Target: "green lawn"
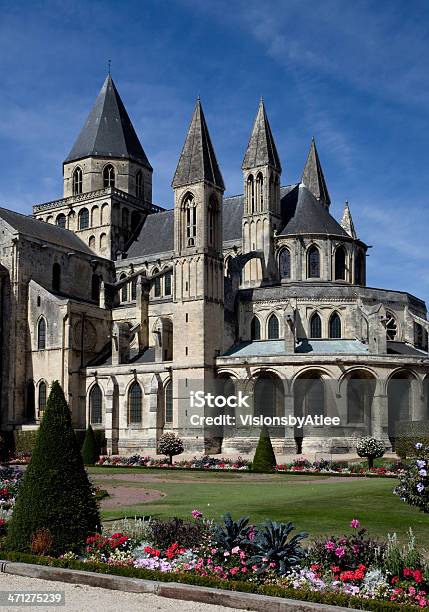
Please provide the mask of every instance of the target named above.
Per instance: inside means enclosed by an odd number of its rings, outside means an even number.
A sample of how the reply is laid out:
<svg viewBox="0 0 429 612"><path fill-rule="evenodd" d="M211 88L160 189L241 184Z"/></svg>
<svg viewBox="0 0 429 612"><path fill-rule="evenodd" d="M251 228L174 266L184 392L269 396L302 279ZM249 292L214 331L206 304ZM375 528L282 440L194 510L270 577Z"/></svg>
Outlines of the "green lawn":
<svg viewBox="0 0 429 612"><path fill-rule="evenodd" d="M347 532L350 519L357 517L372 535L384 536L395 531L403 540L410 525L420 545L429 546L429 517L401 501L392 491L397 481L393 479L375 479L351 478L341 481L328 478L276 474L270 475L194 472L169 472L161 470L143 470L91 468L92 479L108 490L112 484L155 489L166 494L163 499L148 503L112 510L103 510L103 518L107 520L123 516L146 515L169 517L173 516L188 517L193 509L200 509L207 517L218 519L223 512L230 511L235 518L248 514L254 523L269 518L280 520L292 520L298 529L308 531L312 538L322 534ZM121 481L121 474L138 474L138 482ZM108 479L96 480L99 473L110 475Z"/></svg>

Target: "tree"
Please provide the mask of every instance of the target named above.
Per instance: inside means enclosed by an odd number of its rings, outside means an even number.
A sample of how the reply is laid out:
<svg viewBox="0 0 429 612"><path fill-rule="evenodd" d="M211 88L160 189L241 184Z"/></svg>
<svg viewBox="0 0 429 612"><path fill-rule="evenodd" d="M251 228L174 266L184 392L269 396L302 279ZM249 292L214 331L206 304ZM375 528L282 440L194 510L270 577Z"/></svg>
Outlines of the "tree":
<svg viewBox="0 0 429 612"><path fill-rule="evenodd" d="M9 550L30 551L35 534L43 531L53 537L49 549L49 554L59 554L69 550L78 550L85 541L87 536L99 530L101 523L96 499L84 467L83 461L72 425L71 415L60 384L56 380L52 386L31 459L23 478L9 525L5 548Z"/></svg>
<svg viewBox="0 0 429 612"><path fill-rule="evenodd" d="M357 453L360 457L364 457L368 459L368 465L369 469L373 468L375 458L379 458L383 456L385 452L385 446L383 441L376 439L372 437L365 437L358 440L356 447Z"/></svg>
<svg viewBox="0 0 429 612"><path fill-rule="evenodd" d="M276 464L276 460L268 429L265 425L262 428L252 464L252 471L257 472L271 472L275 470Z"/></svg>
<svg viewBox="0 0 429 612"><path fill-rule="evenodd" d="M93 465L98 458L98 453L97 444L94 432L90 424L87 429L81 451L82 456L84 465Z"/></svg>
<svg viewBox="0 0 429 612"><path fill-rule="evenodd" d="M169 462L172 466L172 460L173 456L181 454L184 450L184 446L182 440L173 433L169 432L162 435L159 441L159 453L169 456Z"/></svg>

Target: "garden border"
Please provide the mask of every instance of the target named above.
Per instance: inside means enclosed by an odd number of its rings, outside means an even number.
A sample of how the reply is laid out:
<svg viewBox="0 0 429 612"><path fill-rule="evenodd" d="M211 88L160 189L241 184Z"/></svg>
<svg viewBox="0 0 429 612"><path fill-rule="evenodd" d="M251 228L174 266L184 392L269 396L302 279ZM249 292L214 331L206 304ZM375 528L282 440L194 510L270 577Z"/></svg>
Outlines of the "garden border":
<svg viewBox="0 0 429 612"><path fill-rule="evenodd" d="M287 612L291 610L298 612L346 612L354 609L290 599L283 599L276 597L237 591L231 591L172 582L166 583L150 580L117 576L110 574L98 574L94 572L23 563L19 563L0 560L0 569L1 573L48 580L59 581L74 584L84 584L89 586L135 593L148 593L163 597L203 603L259 612L264 612L268 609L272 612Z"/></svg>

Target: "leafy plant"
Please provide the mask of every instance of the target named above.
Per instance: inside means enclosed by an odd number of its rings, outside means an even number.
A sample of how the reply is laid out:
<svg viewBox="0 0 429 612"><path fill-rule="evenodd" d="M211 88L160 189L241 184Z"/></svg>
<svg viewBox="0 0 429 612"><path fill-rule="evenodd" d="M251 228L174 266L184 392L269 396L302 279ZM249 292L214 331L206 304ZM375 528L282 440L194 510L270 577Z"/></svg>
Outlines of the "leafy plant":
<svg viewBox="0 0 429 612"><path fill-rule="evenodd" d="M156 547L163 551L168 549L172 544L176 543L186 548L192 548L200 545L206 534L208 529L208 525L205 521L197 520L189 521L175 517L167 520L157 519L151 520L149 528L150 539Z"/></svg>
<svg viewBox="0 0 429 612"><path fill-rule="evenodd" d="M264 425L262 428L252 464L252 471L257 472L273 472L276 467L276 459L269 434L268 428Z"/></svg>
<svg viewBox="0 0 429 612"><path fill-rule="evenodd" d="M385 452L385 447L384 442L375 438L371 437L365 437L358 440L356 447L357 454L361 457L364 457L368 459L368 465L369 469L372 469L374 465L374 459L379 458L383 456Z"/></svg>
<svg viewBox="0 0 429 612"><path fill-rule="evenodd" d="M294 536L288 541L288 537L294 529L294 525L290 522L284 523L279 523L269 520L257 532L252 544L255 552L251 558L250 562L259 566L258 573L261 573L271 569L282 575L286 574L304 558L306 553L299 543L309 535L306 533L302 532Z"/></svg>
<svg viewBox="0 0 429 612"><path fill-rule="evenodd" d="M85 438L82 447L81 452L84 464L87 465L94 465L98 458L97 445L93 429L91 425L89 425L86 431Z"/></svg>
<svg viewBox="0 0 429 612"><path fill-rule="evenodd" d="M393 492L410 505L415 506L425 513L429 513L429 446L424 446L421 442L415 445L416 456L405 469L403 474L400 476L399 483Z"/></svg>
<svg viewBox="0 0 429 612"><path fill-rule="evenodd" d="M234 547L249 543L249 536L252 530L252 528L248 525L249 521L249 517L242 517L237 521L233 520L230 513L222 514L223 525L217 524L214 528L214 538L218 546L223 550L230 552Z"/></svg>
<svg viewBox="0 0 429 612"><path fill-rule="evenodd" d="M184 450L184 446L182 440L172 432L167 432L162 435L159 441L158 449L160 454L168 455L170 466L172 463L172 457L181 454Z"/></svg>

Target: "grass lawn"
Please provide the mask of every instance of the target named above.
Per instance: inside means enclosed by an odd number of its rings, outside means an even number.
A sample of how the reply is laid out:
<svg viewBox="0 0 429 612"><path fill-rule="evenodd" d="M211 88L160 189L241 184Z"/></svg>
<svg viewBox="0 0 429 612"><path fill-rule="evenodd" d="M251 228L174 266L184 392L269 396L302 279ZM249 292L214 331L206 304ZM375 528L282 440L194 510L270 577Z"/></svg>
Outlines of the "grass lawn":
<svg viewBox="0 0 429 612"><path fill-rule="evenodd" d="M173 472L162 470L91 468L90 472L94 481L108 490L114 485L141 487L161 491L166 497L151 502L103 512L103 519L140 515L189 517L192 509L198 509L208 517L217 519L227 510L236 518L243 515L249 515L253 523L269 518L285 521L292 520L298 530L308 531L311 538L323 534L339 534L347 530L351 518L358 518L373 536L384 536L395 531L404 541L408 529L411 525L420 545L429 546L429 516L409 506L392 493L397 481L393 479L376 479L354 478L342 479L314 476L291 476L280 474L267 475L232 473L193 472L189 471ZM121 479L121 474L136 474L132 482ZM99 474L109 476L97 481Z"/></svg>

